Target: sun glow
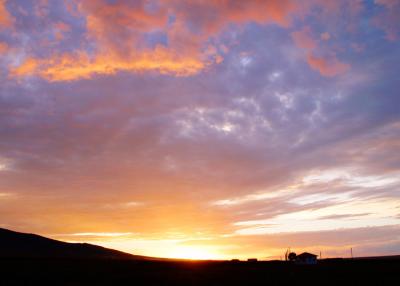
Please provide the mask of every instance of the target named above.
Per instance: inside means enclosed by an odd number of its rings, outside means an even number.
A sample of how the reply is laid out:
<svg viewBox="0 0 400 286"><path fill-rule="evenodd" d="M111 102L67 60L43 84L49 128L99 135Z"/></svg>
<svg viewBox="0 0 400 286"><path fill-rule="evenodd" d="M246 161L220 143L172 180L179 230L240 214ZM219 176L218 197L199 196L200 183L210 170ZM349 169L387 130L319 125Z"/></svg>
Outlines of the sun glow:
<svg viewBox="0 0 400 286"><path fill-rule="evenodd" d="M220 257L221 255L210 249L205 247L199 246L176 246L175 248L171 249L171 250L167 256L167 257L174 258L184 259L203 260L221 259Z"/></svg>
<svg viewBox="0 0 400 286"><path fill-rule="evenodd" d="M69 239L65 239L65 241L72 242L86 242L130 253L137 255L141 255L153 257L177 259L206 260L217 260L230 259L231 257L226 255L220 246L212 245L202 245L198 244L194 245L189 245L189 240L175 239L128 239L124 239L120 237L103 237L102 239L98 238L94 240L88 239L79 239L79 236L74 236L74 240Z"/></svg>

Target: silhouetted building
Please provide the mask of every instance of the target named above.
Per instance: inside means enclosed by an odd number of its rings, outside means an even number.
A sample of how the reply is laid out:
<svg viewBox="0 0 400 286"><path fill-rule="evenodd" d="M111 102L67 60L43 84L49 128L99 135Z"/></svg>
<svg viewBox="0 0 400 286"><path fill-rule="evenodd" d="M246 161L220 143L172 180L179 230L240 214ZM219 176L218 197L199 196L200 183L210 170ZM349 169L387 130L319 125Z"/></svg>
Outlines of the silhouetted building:
<svg viewBox="0 0 400 286"><path fill-rule="evenodd" d="M256 262L259 260L256 258L250 258L246 261L251 262Z"/></svg>
<svg viewBox="0 0 400 286"><path fill-rule="evenodd" d="M305 252L296 256L296 264L305 264L309 265L313 264L317 264L317 255L312 254L307 252Z"/></svg>

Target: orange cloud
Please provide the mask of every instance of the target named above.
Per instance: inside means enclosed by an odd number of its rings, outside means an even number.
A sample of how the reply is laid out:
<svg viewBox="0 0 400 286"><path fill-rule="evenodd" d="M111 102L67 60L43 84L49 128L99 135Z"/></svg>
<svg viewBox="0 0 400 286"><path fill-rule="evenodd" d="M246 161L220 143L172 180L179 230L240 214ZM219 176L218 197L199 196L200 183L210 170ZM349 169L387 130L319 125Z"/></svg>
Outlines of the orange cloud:
<svg viewBox="0 0 400 286"><path fill-rule="evenodd" d="M37 70L39 65L39 61L36 59L32 58L28 58L19 66L17 68L11 69L11 74L15 76L23 76L32 74Z"/></svg>
<svg viewBox="0 0 400 286"><path fill-rule="evenodd" d="M328 59L327 59L320 57L316 57L311 54L307 56L307 61L310 66L311 67L316 70L320 72L322 75L330 77L338 75L343 73L349 70L351 65L344 63L341 62L335 57Z"/></svg>
<svg viewBox="0 0 400 286"><path fill-rule="evenodd" d="M7 52L9 47L8 46L6 43L0 42L0 55L1 55Z"/></svg>
<svg viewBox="0 0 400 286"><path fill-rule="evenodd" d="M290 0L274 1L275 0L269 1L261 0L242 2L244 1L232 1L227 0L223 1L213 1L219 4L223 3L222 7L226 11L226 15L230 21L235 22L244 22L249 20L261 23L272 22L285 26L289 25L289 21L288 15L293 12L297 9L297 5L294 1Z"/></svg>
<svg viewBox="0 0 400 286"><path fill-rule="evenodd" d="M47 59L41 59L29 58L21 65L11 70L11 74L14 76L38 75L50 81L67 81L82 78L89 78L95 74L113 74L119 71L135 71L135 72L155 70L163 74L172 73L181 76L193 74L204 68L206 64L199 60L190 57L186 58L173 53L160 46L151 52L143 53L136 57L132 57L128 59L121 57L117 54L100 54L92 59L87 53L65 54Z"/></svg>
<svg viewBox="0 0 400 286"><path fill-rule="evenodd" d="M211 33L217 33L226 25L230 23L243 23L249 21L253 21L259 23L263 23L272 22L284 26L288 26L290 22L289 15L299 9L297 2L290 0L274 1L276 0L255 0L247 1L221 0L203 1L199 0L182 3L182 1L170 0L166 0L163 2L171 4L176 8L177 14L187 22L194 23L198 26L202 27L204 32Z"/></svg>
<svg viewBox="0 0 400 286"><path fill-rule="evenodd" d="M81 46L70 52L55 54L48 58L27 57L26 61L11 70L13 76L38 75L51 81L75 80L81 78L89 78L95 74L113 74L119 71L139 72L144 71L153 71L181 76L194 74L215 63L221 63L228 47L220 48L218 43L209 42L230 24L241 24L252 21L262 24L273 23L286 27L290 24L290 15L305 12L311 4L300 4L296 1L290 0L275 1L269 0L236 1L232 0L194 1L185 2L174 0L162 0L158 2L138 1L133 2L119 1L91 0L93 1L67 1L67 9L72 15L86 18L86 37L89 46ZM296 46L306 51L306 59L310 66L325 76L334 76L346 71L350 66L339 61L332 52L325 58L317 55L326 53L320 53L320 40L313 37L310 27L291 33ZM167 39L167 43L157 43L152 46L148 45L145 38L155 32L159 32ZM55 25L57 41L63 39L63 34L70 28L61 22ZM315 1L319 5L337 10L341 6L334 1L323 2ZM329 34L325 33L323 39L327 39Z"/></svg>
<svg viewBox="0 0 400 286"><path fill-rule="evenodd" d="M85 1L79 2L77 9L86 19L87 34L91 40L95 41L99 50L117 50L127 52L133 48L136 50L139 44L139 39L142 33L150 32L154 30L165 28L168 18L167 12L165 8L161 8L154 11L147 11L146 5L146 1L136 1L135 4L129 4L125 1L117 1L111 4L107 3L103 0L94 0L92 1Z"/></svg>
<svg viewBox="0 0 400 286"><path fill-rule="evenodd" d="M330 52L328 57L317 56L313 55L321 49L318 40L313 37L310 27L304 27L302 30L296 31L292 33L292 37L295 45L304 50L305 50L306 58L307 62L311 68L318 71L321 75L330 77L338 75L343 73L350 69L350 64L340 62L337 58L335 53ZM325 36L325 39L330 39Z"/></svg>
<svg viewBox="0 0 400 286"><path fill-rule="evenodd" d="M4 27L8 28L12 26L13 20L13 18L8 11L6 7L6 0L0 0L0 30L3 26Z"/></svg>
<svg viewBox="0 0 400 286"><path fill-rule="evenodd" d="M156 6L149 6L149 1L136 1L132 3L124 1L115 1L111 3L104 0L83 1L67 2L69 11L74 11L73 16L83 16L86 20L86 37L90 41L91 53L83 47L78 48L74 51L42 59L30 57L19 66L13 68L11 74L15 76L38 75L52 81L88 78L95 74L111 74L120 71L129 71L136 72L153 70L162 73L174 74L179 76L195 74L213 63L219 63L224 60L217 47L213 44L208 43L209 39L221 32L229 23L241 24L248 21L254 21L260 23L271 22L286 26L290 23L288 15L296 10L295 2L290 0L278 1L264 1L258 0L242 2L229 0L215 1L193 1L184 3L180 1L170 0L158 1ZM161 31L168 39L168 44L157 44L152 47L147 46L143 37L155 31ZM56 33L56 39L61 40L66 27L58 25ZM172 23L168 23L171 15L176 18Z"/></svg>

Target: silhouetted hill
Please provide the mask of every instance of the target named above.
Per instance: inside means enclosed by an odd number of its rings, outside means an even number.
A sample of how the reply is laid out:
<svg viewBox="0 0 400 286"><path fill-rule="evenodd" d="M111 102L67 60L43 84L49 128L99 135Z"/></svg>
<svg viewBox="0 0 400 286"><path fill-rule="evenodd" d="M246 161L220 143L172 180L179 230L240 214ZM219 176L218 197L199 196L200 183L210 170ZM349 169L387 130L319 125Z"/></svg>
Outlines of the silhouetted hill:
<svg viewBox="0 0 400 286"><path fill-rule="evenodd" d="M0 228L0 285L97 285L169 285L173 286L186 285L284 285L304 285L312 283L320 285L397 285L400 271L400 261L399 256L373 257L358 259L325 259L314 265L299 265L282 261L260 261L256 262L236 261L191 261L159 259L133 255L89 244L69 243L59 241L32 234L20 233Z"/></svg>
<svg viewBox="0 0 400 286"><path fill-rule="evenodd" d="M15 258L98 258L123 259L147 259L147 257L134 255L86 243L69 243L47 238L33 234L22 233L0 228L0 257Z"/></svg>

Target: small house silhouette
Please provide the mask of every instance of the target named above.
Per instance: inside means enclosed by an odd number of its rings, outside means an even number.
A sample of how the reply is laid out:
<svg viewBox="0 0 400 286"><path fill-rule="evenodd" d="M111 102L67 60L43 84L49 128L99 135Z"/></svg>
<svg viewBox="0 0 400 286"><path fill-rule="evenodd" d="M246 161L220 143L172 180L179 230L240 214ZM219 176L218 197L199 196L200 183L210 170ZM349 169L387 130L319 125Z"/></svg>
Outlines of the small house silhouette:
<svg viewBox="0 0 400 286"><path fill-rule="evenodd" d="M317 264L317 255L312 254L307 252L305 252L296 256L296 264L305 264L309 265L313 264Z"/></svg>

